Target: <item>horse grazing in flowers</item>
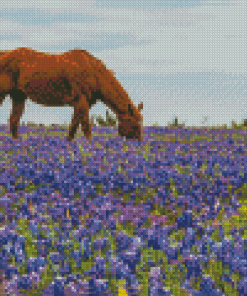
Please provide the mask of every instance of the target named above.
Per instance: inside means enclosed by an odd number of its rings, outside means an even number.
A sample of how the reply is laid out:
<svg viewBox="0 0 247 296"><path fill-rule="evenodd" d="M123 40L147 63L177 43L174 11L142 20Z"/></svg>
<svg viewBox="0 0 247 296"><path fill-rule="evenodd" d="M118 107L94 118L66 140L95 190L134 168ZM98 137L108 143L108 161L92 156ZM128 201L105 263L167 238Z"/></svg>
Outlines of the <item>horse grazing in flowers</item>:
<svg viewBox="0 0 247 296"><path fill-rule="evenodd" d="M93 104L100 100L114 111L118 118L118 132L120 136L124 136L128 139L135 139L142 140L142 117L140 111L143 107L143 103L138 105L138 108L134 106L127 93L111 71L107 69L103 62L99 60L85 50L81 50L77 49L57 55L40 52L27 48L17 48L16 50L10 51L0 52L0 105L8 94L12 99L13 107L10 119L10 128L14 139L18 138L18 126L25 107L25 101L27 97L36 103L48 106L64 106L66 105L74 107L74 116L70 125L67 138L70 142L73 138L80 123L86 138L91 139L91 127L89 121L89 110Z"/></svg>

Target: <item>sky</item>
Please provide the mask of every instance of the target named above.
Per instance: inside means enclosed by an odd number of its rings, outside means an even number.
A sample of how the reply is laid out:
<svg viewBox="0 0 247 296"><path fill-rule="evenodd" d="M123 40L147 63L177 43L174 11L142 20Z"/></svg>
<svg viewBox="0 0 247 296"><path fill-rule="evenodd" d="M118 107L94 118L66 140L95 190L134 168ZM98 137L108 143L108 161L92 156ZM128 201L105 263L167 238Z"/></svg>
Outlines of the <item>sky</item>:
<svg viewBox="0 0 247 296"><path fill-rule="evenodd" d="M28 47L35 50L52 53L61 53L76 48L85 49L104 62L106 66L114 72L117 78L128 93L135 106L143 101L143 126L150 126L156 124L167 127L177 117L179 123L183 123L187 126L213 126L225 124L231 126L233 120L240 125L247 116L247 0L241 0L132 0L24 0L1 1L0 16L0 50L13 50L19 47ZM33 103L28 99L21 119L23 123L32 122L45 125L70 123L73 116L73 107L47 107ZM12 103L8 95L0 108L0 124L7 124L11 113ZM90 115L99 115L105 118L107 107L101 102L91 108Z"/></svg>

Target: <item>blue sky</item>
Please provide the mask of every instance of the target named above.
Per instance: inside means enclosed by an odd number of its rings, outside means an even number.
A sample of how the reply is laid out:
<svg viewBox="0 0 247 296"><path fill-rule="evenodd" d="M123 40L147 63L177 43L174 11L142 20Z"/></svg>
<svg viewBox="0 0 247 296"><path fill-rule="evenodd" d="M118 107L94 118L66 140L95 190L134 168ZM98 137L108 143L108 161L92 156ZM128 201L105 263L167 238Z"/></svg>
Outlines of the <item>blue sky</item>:
<svg viewBox="0 0 247 296"><path fill-rule="evenodd" d="M10 50L19 47L29 47L36 50L53 53L61 53L77 47L88 50L95 56L103 60L107 67L114 71L118 79L129 94L135 105L143 101L143 126L151 125L156 122L161 126L166 126L177 116L180 124L184 122L187 126L196 126L225 124L231 125L232 120L240 124L247 115L247 82L246 78L247 68L247 0L202 0L164 0L69 0L32 0L10 0L1 2L0 15L0 50ZM31 121L48 125L55 124L70 123L73 115L73 107L44 107L27 100L25 111L20 122ZM11 112L12 102L7 96L0 108L0 124L6 124ZM106 105L99 103L90 109L90 115L100 115L105 118Z"/></svg>

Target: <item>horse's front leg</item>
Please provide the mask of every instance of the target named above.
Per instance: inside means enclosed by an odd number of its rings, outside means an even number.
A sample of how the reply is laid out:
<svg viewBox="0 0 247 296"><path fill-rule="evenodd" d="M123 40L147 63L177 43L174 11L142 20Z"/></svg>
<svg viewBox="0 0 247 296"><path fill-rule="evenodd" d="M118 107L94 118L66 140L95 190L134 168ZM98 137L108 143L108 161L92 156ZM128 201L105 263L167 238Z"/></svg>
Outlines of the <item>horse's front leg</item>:
<svg viewBox="0 0 247 296"><path fill-rule="evenodd" d="M83 132L84 130L84 135L87 139L91 139L91 126L89 122L89 104L87 99L85 95L81 95L78 100L75 100L74 105L74 118L73 116L72 122L69 129L69 135L67 138L70 142L74 137L74 135L79 124L81 123L81 128Z"/></svg>
<svg viewBox="0 0 247 296"><path fill-rule="evenodd" d="M12 108L12 112L10 118L10 129L12 133L13 138L17 139L19 135L17 131L18 131L18 127L20 120L21 117L25 108L25 96L23 93L19 93L12 96L12 103L13 107Z"/></svg>

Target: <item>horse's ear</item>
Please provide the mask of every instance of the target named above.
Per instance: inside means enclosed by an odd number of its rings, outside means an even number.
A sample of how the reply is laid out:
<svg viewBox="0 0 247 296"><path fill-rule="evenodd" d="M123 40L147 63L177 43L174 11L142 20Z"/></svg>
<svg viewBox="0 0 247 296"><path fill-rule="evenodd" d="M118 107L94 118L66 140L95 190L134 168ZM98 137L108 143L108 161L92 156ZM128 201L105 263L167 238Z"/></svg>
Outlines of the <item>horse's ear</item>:
<svg viewBox="0 0 247 296"><path fill-rule="evenodd" d="M128 104L128 111L131 116L133 116L133 109L131 105L132 104ZM143 109L143 102L140 102L142 103L138 105L138 109L139 111Z"/></svg>
<svg viewBox="0 0 247 296"><path fill-rule="evenodd" d="M138 105L138 109L139 111L143 109L143 102L142 102Z"/></svg>

